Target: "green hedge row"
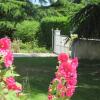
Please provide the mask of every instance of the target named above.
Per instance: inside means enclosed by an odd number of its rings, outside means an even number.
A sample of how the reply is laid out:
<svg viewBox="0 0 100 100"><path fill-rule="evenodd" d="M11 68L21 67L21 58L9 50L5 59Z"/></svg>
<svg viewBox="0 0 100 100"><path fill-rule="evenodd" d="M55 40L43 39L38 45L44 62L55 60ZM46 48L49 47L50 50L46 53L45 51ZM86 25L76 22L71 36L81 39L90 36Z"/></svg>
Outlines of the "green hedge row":
<svg viewBox="0 0 100 100"><path fill-rule="evenodd" d="M71 26L67 23L69 23L69 17L45 17L47 18L43 18L43 20L41 22L41 27L40 25L41 29L41 33L38 34L38 38L40 39L38 39L41 44L47 46L45 47L50 48L51 47L52 39L52 28L54 30L58 28L60 31L61 29L61 34L64 35L64 34L68 34L69 30L69 26Z"/></svg>
<svg viewBox="0 0 100 100"><path fill-rule="evenodd" d="M43 18L41 22L36 21L32 20L25 20L21 22L16 24L16 26L13 25L15 24L8 21L0 21L0 37L6 36L6 35L14 39L15 38L22 40L24 42L29 42L33 41L34 42L37 38L37 40L39 44L48 48L52 47L51 46L52 40L52 29L54 30L58 28L60 31L61 29L61 33L62 35L67 34L68 36L70 24L69 23L69 17L45 17L47 18Z"/></svg>

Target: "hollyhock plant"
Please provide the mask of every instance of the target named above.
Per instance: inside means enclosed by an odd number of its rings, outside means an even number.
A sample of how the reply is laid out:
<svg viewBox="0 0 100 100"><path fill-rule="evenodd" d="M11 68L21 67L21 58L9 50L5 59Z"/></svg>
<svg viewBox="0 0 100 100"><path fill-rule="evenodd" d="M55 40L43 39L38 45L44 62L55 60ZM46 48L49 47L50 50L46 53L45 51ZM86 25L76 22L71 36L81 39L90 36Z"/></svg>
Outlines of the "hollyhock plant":
<svg viewBox="0 0 100 100"><path fill-rule="evenodd" d="M20 96L22 96L19 94L22 94L22 85L20 83L16 82L15 77L15 76L19 76L19 74L16 74L15 70L14 72L13 62L14 58L13 57L13 53L11 51L11 42L9 38L5 37L6 38L1 38L0 41L0 100L1 100L2 97L2 100L20 100Z"/></svg>
<svg viewBox="0 0 100 100"><path fill-rule="evenodd" d="M13 91L18 92L22 91L22 86L21 85L17 85L16 81L15 81L14 77L10 76L11 77L7 77L5 83L6 81L6 83L8 90L15 90Z"/></svg>
<svg viewBox="0 0 100 100"><path fill-rule="evenodd" d="M77 57L73 58L74 59L69 58L69 55L65 53L61 53L58 57L59 64L56 74L55 72L55 77L51 82L49 86L48 93L48 100L70 100L70 99L73 95L75 91L75 89L77 82L77 73L78 61Z"/></svg>
<svg viewBox="0 0 100 100"><path fill-rule="evenodd" d="M1 38L0 41L0 49L4 50L9 49L10 49L11 43L10 39L6 37L5 38Z"/></svg>
<svg viewBox="0 0 100 100"><path fill-rule="evenodd" d="M62 62L66 62L68 60L69 56L68 54L62 53L58 56L58 61Z"/></svg>
<svg viewBox="0 0 100 100"><path fill-rule="evenodd" d="M14 60L13 55L11 51L7 51L7 53L4 57L4 63L7 68L11 66L13 62L13 58Z"/></svg>

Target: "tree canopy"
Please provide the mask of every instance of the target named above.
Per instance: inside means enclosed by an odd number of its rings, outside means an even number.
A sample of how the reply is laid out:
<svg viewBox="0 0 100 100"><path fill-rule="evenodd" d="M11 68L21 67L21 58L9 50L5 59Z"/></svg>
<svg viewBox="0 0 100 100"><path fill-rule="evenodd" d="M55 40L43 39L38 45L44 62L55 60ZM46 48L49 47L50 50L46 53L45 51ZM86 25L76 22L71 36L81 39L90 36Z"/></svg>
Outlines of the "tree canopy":
<svg viewBox="0 0 100 100"><path fill-rule="evenodd" d="M87 6L83 8L77 13L75 15L72 19L72 24L73 26L71 30L74 31L72 32L78 34L78 36L82 38L82 37L89 38L100 38L100 4L88 4Z"/></svg>
<svg viewBox="0 0 100 100"><path fill-rule="evenodd" d="M20 29L22 29L27 27L29 28L26 24L29 23L29 25L34 25L33 23L36 21L41 27L42 21L42 20L46 18L47 16L49 20L52 16L52 19L57 17L61 19L64 17L68 18L68 20L65 25L69 27L66 28L69 28L66 32L65 34L73 33L77 33L79 36L80 37L92 38L93 37L98 38L100 37L99 33L100 33L99 25L100 27L100 4L100 0L39 0L40 3L43 3L50 2L50 6L38 5L33 4L31 0L0 0L0 36L4 36L7 35L11 36L12 32L13 33L21 35L24 35L25 31L23 32L21 32L21 30L18 33L18 25ZM52 25L55 27L57 27L57 25ZM35 31L34 33L35 35L35 32L39 32L40 31ZM51 33L50 32L49 30L47 34ZM31 32L26 32L32 34ZM36 26L32 27L31 28L36 28L34 27ZM44 34L42 32L42 31L40 33ZM14 36L16 36L15 34ZM31 36L30 34L29 36ZM58 22L59 24L59 21ZM67 25L68 24L70 25ZM22 26L23 24L23 27Z"/></svg>
<svg viewBox="0 0 100 100"><path fill-rule="evenodd" d="M21 21L25 19L32 19L33 17L32 18L33 14L33 10L32 8L33 4L31 2L27 2L27 0L10 0L12 1L6 0L1 0L0 3L0 34L1 34L0 36L4 36L7 35L11 36L11 34L15 32L16 28L16 24Z"/></svg>

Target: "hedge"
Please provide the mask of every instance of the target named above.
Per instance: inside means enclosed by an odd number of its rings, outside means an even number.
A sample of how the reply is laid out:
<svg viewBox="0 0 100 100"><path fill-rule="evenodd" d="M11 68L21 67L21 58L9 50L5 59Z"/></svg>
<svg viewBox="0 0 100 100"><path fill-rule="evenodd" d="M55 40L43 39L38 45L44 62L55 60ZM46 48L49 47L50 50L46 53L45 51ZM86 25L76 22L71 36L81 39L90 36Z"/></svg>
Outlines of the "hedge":
<svg viewBox="0 0 100 100"><path fill-rule="evenodd" d="M41 22L41 32L38 36L39 40L39 43L46 46L48 48L52 47L51 46L52 41L51 43L52 40L52 28L54 30L58 28L60 31L61 29L61 34L64 35L64 34L68 34L69 30L69 26L71 26L67 23L69 23L69 17L45 17L47 18L43 18L43 20Z"/></svg>

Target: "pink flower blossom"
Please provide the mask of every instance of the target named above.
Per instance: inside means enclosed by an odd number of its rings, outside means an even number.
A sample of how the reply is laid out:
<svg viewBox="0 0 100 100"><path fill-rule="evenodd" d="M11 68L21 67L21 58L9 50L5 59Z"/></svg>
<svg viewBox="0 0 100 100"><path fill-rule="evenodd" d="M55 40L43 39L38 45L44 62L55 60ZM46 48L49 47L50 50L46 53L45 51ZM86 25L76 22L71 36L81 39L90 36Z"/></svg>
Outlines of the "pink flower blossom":
<svg viewBox="0 0 100 100"><path fill-rule="evenodd" d="M62 83L58 83L57 88L59 90L63 88L63 87Z"/></svg>
<svg viewBox="0 0 100 100"><path fill-rule="evenodd" d="M77 67L78 67L78 59L76 58L72 59L70 59L66 62L64 62L59 66L62 66L64 68L65 72L75 72Z"/></svg>
<svg viewBox="0 0 100 100"><path fill-rule="evenodd" d="M72 63L72 69L75 70L76 70L76 69L78 66L78 58L76 57L72 60L71 65Z"/></svg>
<svg viewBox="0 0 100 100"><path fill-rule="evenodd" d="M66 73L69 71L71 71L71 63L67 62L63 62L61 65Z"/></svg>
<svg viewBox="0 0 100 100"><path fill-rule="evenodd" d="M13 55L11 51L7 51L7 53L5 57L4 58L4 63L7 68L11 66L13 62L13 58L14 60Z"/></svg>
<svg viewBox="0 0 100 100"><path fill-rule="evenodd" d="M10 90L15 90L17 93L21 91L22 90L22 86L18 86L15 81L14 77L10 76L12 77L8 77L6 80L7 88Z"/></svg>
<svg viewBox="0 0 100 100"><path fill-rule="evenodd" d="M67 97L71 97L75 91L75 86L72 85L68 85L67 89L66 94Z"/></svg>
<svg viewBox="0 0 100 100"><path fill-rule="evenodd" d="M53 95L49 94L48 96L48 100L52 100L53 99Z"/></svg>
<svg viewBox="0 0 100 100"><path fill-rule="evenodd" d="M77 79L77 72L76 71L74 72L70 72L66 73L66 78L67 80L75 78L73 79Z"/></svg>
<svg viewBox="0 0 100 100"><path fill-rule="evenodd" d="M53 99L55 99L53 98L59 98L57 99L62 98L64 97L64 98L68 97L68 98L72 96L73 95L75 91L75 87L77 83L77 71L78 63L78 59L76 58L72 59L68 57L70 56L64 53L60 54L58 57L58 61L60 61L58 69L56 73L55 72L55 77L51 83L50 86L50 90L48 91L50 95L50 98L51 98L51 94ZM52 100L52 99L49 99L47 100ZM55 88L55 92L54 90Z"/></svg>
<svg viewBox="0 0 100 100"><path fill-rule="evenodd" d="M6 82L8 86L9 85L15 84L15 80L14 77L11 76L11 77L6 78Z"/></svg>
<svg viewBox="0 0 100 100"><path fill-rule="evenodd" d="M77 83L77 79L71 78L72 79L67 79L67 84L75 86Z"/></svg>
<svg viewBox="0 0 100 100"><path fill-rule="evenodd" d="M0 41L0 49L1 49L5 50L10 48L11 42L9 38L5 37L6 38L1 38Z"/></svg>
<svg viewBox="0 0 100 100"><path fill-rule="evenodd" d="M4 57L5 56L7 55L8 50L6 50L0 49L0 56Z"/></svg>
<svg viewBox="0 0 100 100"><path fill-rule="evenodd" d="M58 57L58 61L63 62L67 61L69 57L69 55L65 53L61 53Z"/></svg>

